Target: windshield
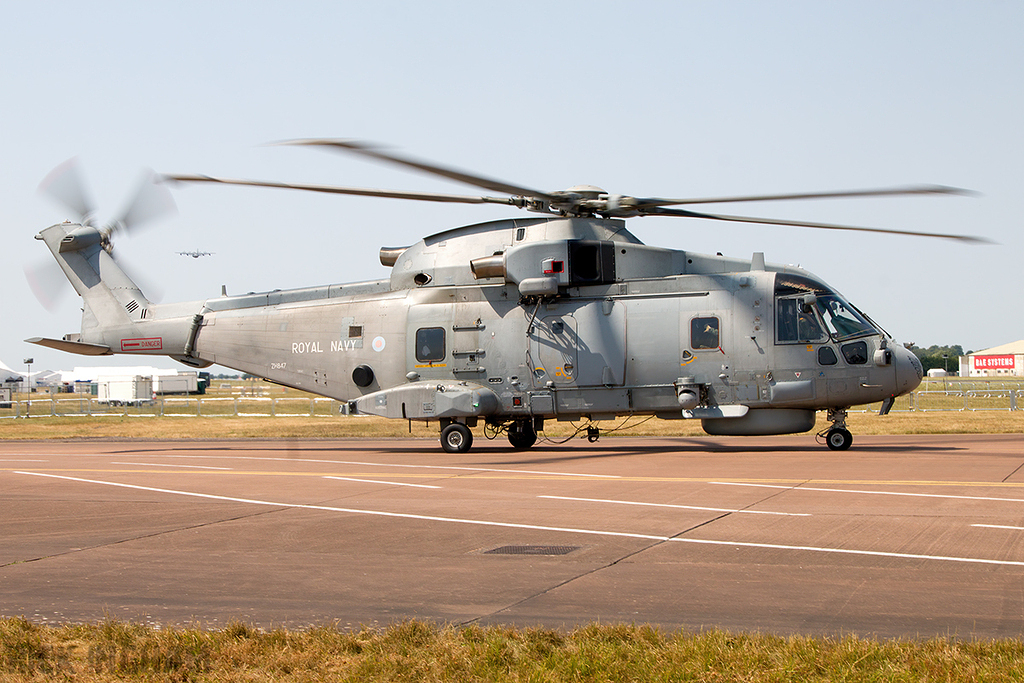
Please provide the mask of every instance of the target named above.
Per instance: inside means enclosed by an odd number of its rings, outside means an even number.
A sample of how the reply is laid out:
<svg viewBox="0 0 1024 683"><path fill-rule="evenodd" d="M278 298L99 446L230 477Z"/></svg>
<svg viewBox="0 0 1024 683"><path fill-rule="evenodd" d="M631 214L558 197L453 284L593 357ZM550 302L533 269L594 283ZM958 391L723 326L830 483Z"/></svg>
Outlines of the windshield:
<svg viewBox="0 0 1024 683"><path fill-rule="evenodd" d="M832 339L838 341L864 335L879 333L872 324L865 319L858 311L835 294L817 296L816 307Z"/></svg>

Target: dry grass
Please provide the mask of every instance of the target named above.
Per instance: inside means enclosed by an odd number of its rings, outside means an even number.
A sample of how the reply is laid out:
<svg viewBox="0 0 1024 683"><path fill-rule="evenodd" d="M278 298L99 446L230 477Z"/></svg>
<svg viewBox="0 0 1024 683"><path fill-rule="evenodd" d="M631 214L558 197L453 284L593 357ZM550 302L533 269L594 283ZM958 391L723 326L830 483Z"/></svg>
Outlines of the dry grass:
<svg viewBox="0 0 1024 683"><path fill-rule="evenodd" d="M407 422L366 416L338 417L336 402L326 401L315 408L316 417L308 416L314 395L263 382L214 380L204 400L201 417L196 416L195 399L171 399L164 409L167 415L156 417L157 408L129 409L133 415L120 415L125 409L115 407L109 415L49 417L50 395L33 395L33 416L29 419L0 419L0 439L148 438L155 439L309 438L385 438L400 437L437 438L438 423ZM976 407L966 396L974 392L987 396L977 405L1009 407L1008 391L1024 391L1023 382L1008 380L931 380L922 384L913 399L919 410L909 412L910 397L902 397L891 414L882 418L873 412L852 412L847 420L854 435L990 433L1024 433L1024 410L959 410L965 406ZM603 435L688 437L704 435L699 421L634 418L598 423ZM548 421L545 433L550 437L563 438L574 433L574 424ZM269 399L275 399L278 417L233 416L233 412L269 413ZM81 410L74 395L54 395L62 401L70 401L69 412ZM816 431L829 426L820 412ZM0 416L15 415L13 409L0 410ZM611 432L625 422L628 428ZM473 431L480 437L483 431L481 426ZM20 394L13 399L24 400L28 395Z"/></svg>
<svg viewBox="0 0 1024 683"><path fill-rule="evenodd" d="M1020 681L1024 675L1024 645L1019 641L962 642L943 639L879 642L852 637L832 638L780 637L768 635L734 635L718 631L667 634L647 626L589 626L566 633L545 629L513 629L501 627L439 627L420 622L404 622L387 628L344 631L328 626L301 631L261 631L238 622L218 631L179 629L158 630L111 620L97 625L42 627L18 618L0 620L0 681L206 681L255 683L265 681L587 681L863 681Z"/></svg>
<svg viewBox="0 0 1024 683"><path fill-rule="evenodd" d="M0 421L0 439L28 440L94 438L203 439L284 438L382 438L403 437L434 438L438 435L437 423L413 422L411 428L408 422L374 417L327 417L285 416L281 417L70 416L66 417L35 417L28 419L9 419ZM895 413L882 417L872 413L851 413L847 424L855 435L913 434L993 434L1024 433L1024 411L918 412ZM622 420L597 423L605 435L673 437L703 435L699 421L633 418L628 422ZM552 437L566 437L574 432L573 424L549 421L545 433ZM824 429L828 424L823 413L819 415L817 429ZM626 423L626 428L613 432L608 431ZM473 430L480 436L482 427Z"/></svg>

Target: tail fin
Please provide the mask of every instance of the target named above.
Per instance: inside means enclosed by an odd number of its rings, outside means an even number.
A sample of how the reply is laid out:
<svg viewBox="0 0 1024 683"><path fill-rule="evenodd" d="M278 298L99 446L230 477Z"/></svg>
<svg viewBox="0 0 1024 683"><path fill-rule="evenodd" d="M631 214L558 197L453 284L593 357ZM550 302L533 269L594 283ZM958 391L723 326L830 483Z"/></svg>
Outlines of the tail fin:
<svg viewBox="0 0 1024 683"><path fill-rule="evenodd" d="M109 230L88 225L62 223L46 228L37 235L47 246L73 287L84 301L81 335L70 335L63 340L67 344L81 343L95 346L107 346L106 332L119 329L126 332L147 318L150 302L138 287L109 253ZM98 349L94 348L87 355L95 355Z"/></svg>
<svg viewBox="0 0 1024 683"><path fill-rule="evenodd" d="M203 321L204 301L154 306L110 254L109 229L64 222L45 229L36 237L45 243L84 303L81 333L64 335L63 339L33 338L26 341L64 351L85 355L135 354L144 355L166 355L192 367L207 367L212 361L193 356L196 336Z"/></svg>

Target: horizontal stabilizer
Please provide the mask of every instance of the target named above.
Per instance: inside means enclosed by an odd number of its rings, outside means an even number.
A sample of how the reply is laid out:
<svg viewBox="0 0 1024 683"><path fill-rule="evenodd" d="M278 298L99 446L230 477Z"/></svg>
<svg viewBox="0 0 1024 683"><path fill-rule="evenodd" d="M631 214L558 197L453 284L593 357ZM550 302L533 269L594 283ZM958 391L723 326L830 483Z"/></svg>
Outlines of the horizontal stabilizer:
<svg viewBox="0 0 1024 683"><path fill-rule="evenodd" d="M24 340L27 342L75 354L90 356L114 355L109 346L62 340L38 337Z"/></svg>

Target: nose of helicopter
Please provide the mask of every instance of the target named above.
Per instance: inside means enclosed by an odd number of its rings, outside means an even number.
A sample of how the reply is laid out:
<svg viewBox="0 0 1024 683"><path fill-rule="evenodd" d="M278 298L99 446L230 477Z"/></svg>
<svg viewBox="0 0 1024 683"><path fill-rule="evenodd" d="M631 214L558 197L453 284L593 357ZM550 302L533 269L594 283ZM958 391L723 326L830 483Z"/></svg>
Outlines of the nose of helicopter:
<svg viewBox="0 0 1024 683"><path fill-rule="evenodd" d="M921 383L923 376L923 367L920 361L912 352L901 345L897 344L893 348L893 364L896 376L896 390L894 395L904 395L916 389Z"/></svg>

